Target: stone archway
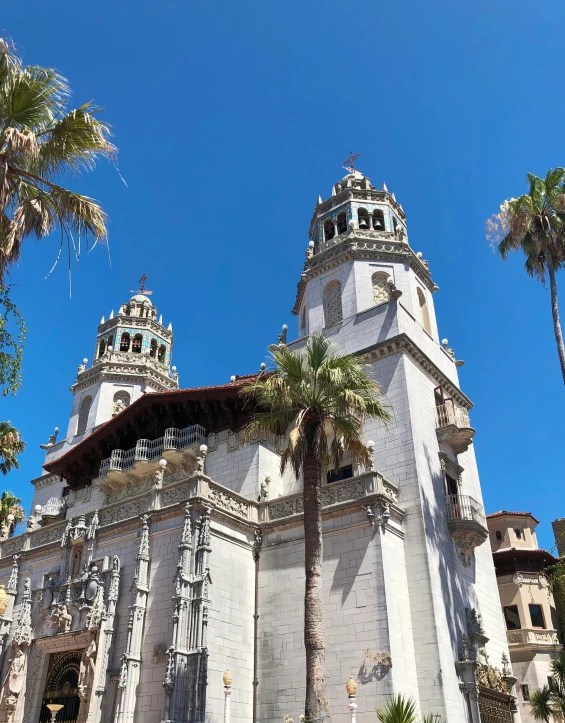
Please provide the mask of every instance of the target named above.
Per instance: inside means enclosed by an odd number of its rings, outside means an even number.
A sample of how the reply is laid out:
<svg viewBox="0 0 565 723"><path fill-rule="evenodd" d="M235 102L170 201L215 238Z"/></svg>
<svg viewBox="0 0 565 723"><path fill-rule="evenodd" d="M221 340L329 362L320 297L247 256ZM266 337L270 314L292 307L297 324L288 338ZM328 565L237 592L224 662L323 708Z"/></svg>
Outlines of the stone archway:
<svg viewBox="0 0 565 723"><path fill-rule="evenodd" d="M74 723L78 719L80 704L78 689L79 675L82 650L74 650L50 655L46 682L39 719L39 723L48 723L51 719L51 713L45 704L54 703L65 705L56 718L59 723Z"/></svg>

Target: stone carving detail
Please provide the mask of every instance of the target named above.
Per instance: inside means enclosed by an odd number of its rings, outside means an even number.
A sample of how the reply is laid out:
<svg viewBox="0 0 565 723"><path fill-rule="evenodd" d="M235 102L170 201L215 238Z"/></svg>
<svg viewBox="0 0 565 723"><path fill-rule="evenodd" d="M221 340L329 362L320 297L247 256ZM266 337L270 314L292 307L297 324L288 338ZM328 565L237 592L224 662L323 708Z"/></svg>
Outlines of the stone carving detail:
<svg viewBox="0 0 565 723"><path fill-rule="evenodd" d="M152 662L155 664L161 664L167 662L167 645L164 643L160 643L155 645L153 651Z"/></svg>
<svg viewBox="0 0 565 723"><path fill-rule="evenodd" d="M26 646L30 644L33 636L31 614L31 581L28 577L24 583L24 591L14 635L12 640L19 646Z"/></svg>
<svg viewBox="0 0 565 723"><path fill-rule="evenodd" d="M480 613L477 612L475 608L466 608L467 628L470 635L477 635L484 636L485 633Z"/></svg>
<svg viewBox="0 0 565 723"><path fill-rule="evenodd" d="M269 499L269 490L271 482L271 478L267 476L261 484L260 491L259 501L265 501Z"/></svg>
<svg viewBox="0 0 565 723"><path fill-rule="evenodd" d="M164 490L161 496L162 500L162 505L165 506L173 505L188 500L190 496L190 491L189 486L183 485L170 489Z"/></svg>
<svg viewBox="0 0 565 723"><path fill-rule="evenodd" d="M19 555L13 555L13 562L11 574L7 586L7 592L17 593L17 586L19 571Z"/></svg>
<svg viewBox="0 0 565 723"><path fill-rule="evenodd" d="M68 612L66 604L62 603L54 608L51 615L51 624L55 629L55 633L65 633L70 632L72 625L72 617Z"/></svg>
<svg viewBox="0 0 565 723"><path fill-rule="evenodd" d="M25 680L26 652L18 646L14 644L12 657L9 663L9 668L6 676L2 695L8 723L12 723L20 694L24 687Z"/></svg>
<svg viewBox="0 0 565 723"><path fill-rule="evenodd" d="M520 587L524 584L529 585L533 584L537 585L541 588L548 588L548 580L543 574L539 573L528 573L516 572L513 576L513 582Z"/></svg>
<svg viewBox="0 0 565 723"><path fill-rule="evenodd" d="M217 507L228 511L239 516L247 519L248 515L248 507L247 503L228 493L214 487L210 486L208 494L210 501L214 503Z"/></svg>
<svg viewBox="0 0 565 723"><path fill-rule="evenodd" d="M78 683L79 698L86 699L88 690L91 686L94 679L95 669L95 664L97 649L95 635L93 635L89 644L83 653L80 663Z"/></svg>
<svg viewBox="0 0 565 723"><path fill-rule="evenodd" d="M116 416L118 414L122 411L129 406L131 400L130 396L128 392L122 390L117 392L114 396L113 400L112 417Z"/></svg>
<svg viewBox="0 0 565 723"><path fill-rule="evenodd" d="M480 663L478 663L476 675L478 684L490 689L503 693L510 693L508 682L503 677L501 671L493 666Z"/></svg>

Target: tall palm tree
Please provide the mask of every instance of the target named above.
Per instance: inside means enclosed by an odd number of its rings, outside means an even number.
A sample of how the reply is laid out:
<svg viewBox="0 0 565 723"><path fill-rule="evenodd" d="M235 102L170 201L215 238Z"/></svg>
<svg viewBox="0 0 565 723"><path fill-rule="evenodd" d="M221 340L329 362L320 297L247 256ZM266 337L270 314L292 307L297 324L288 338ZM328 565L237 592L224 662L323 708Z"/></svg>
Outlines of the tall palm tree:
<svg viewBox="0 0 565 723"><path fill-rule="evenodd" d="M25 516L25 512L21 504L21 499L17 497L10 492L4 491L0 498L0 533L9 536L13 534L18 523L22 522ZM8 522L8 515L13 515L13 519Z"/></svg>
<svg viewBox="0 0 565 723"><path fill-rule="evenodd" d="M521 250L526 256L525 269L530 276L535 277L545 284L546 272L549 279L552 314L554 330L563 379L565 384L565 347L560 323L555 273L565 265L565 169L560 167L548 171L545 180L532 174L527 174L530 185L529 193L507 200L500 206L500 212L487 221L487 236L495 245L502 258L506 260L511 252Z"/></svg>
<svg viewBox="0 0 565 723"><path fill-rule="evenodd" d="M61 247L66 239L70 258L71 248L78 257L81 237L105 240L107 217L98 203L89 197L74 192L55 182L57 178L92 169L98 156L112 157L116 149L109 140L110 127L95 116L102 110L90 101L73 110L66 107L70 92L67 80L53 69L36 66L24 66L10 43L0 38L0 284L9 267L18 259L23 238L30 236L42 239L58 228L61 232Z"/></svg>
<svg viewBox="0 0 565 723"><path fill-rule="evenodd" d="M535 720L544 721L547 723L553 719L558 720L562 720L565 716L565 651L562 650L550 663L551 675L546 685L541 689L535 692L530 695L529 703L532 715Z"/></svg>
<svg viewBox="0 0 565 723"><path fill-rule="evenodd" d="M329 706L325 678L325 631L322 588L322 572L323 552L321 491L322 475L327 467L336 468L345 454L368 466L371 457L361 439L363 423L369 416L385 421L390 418L381 401L379 385L368 376L366 365L353 357L340 355L321 333L310 336L305 349L294 353L285 345L272 348L273 373L260 376L243 390L257 404L253 420L246 427L247 436L261 433L288 434L288 442L281 457L281 474L289 464L297 477L303 476L303 496L305 551L304 637L306 656L306 688L305 715L310 723L318 723L329 718Z"/></svg>
<svg viewBox="0 0 565 723"><path fill-rule="evenodd" d="M10 422L0 422L0 472L5 475L13 468L18 469L19 465L16 457L23 452L26 444L21 439L18 430L11 426Z"/></svg>

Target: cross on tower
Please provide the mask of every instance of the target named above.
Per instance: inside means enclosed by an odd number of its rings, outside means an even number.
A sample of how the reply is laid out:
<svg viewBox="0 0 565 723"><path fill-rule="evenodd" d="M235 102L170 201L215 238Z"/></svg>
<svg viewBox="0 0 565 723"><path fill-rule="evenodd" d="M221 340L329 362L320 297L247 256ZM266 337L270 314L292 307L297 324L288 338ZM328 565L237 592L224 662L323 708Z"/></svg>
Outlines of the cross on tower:
<svg viewBox="0 0 565 723"><path fill-rule="evenodd" d="M145 283L148 278L148 275L144 273L141 277L138 282L140 284L140 288L137 290L130 290L130 293L146 295L150 295L154 292L145 289Z"/></svg>
<svg viewBox="0 0 565 723"><path fill-rule="evenodd" d="M361 153L354 154L351 150L349 156L343 163L343 168L347 170L351 173L355 173L355 164L356 160L360 157Z"/></svg>

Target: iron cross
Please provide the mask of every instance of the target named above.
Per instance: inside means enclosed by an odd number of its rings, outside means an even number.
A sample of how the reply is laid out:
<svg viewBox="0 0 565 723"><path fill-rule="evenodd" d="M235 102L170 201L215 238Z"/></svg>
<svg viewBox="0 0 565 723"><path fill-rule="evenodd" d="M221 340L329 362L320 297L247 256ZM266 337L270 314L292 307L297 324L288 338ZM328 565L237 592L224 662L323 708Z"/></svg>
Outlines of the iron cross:
<svg viewBox="0 0 565 723"><path fill-rule="evenodd" d="M351 173L354 173L355 169L355 164L356 160L360 157L361 153L354 154L351 150L349 156L343 163L343 167Z"/></svg>

